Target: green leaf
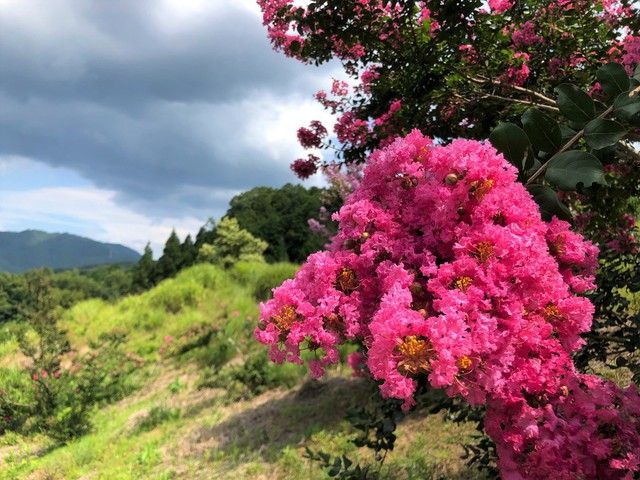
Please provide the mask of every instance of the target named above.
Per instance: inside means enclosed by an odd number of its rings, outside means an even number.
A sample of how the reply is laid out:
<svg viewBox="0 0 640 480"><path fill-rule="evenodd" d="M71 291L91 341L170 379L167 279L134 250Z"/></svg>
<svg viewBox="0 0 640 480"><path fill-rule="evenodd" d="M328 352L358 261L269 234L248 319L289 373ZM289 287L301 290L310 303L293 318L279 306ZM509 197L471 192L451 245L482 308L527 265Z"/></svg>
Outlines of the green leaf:
<svg viewBox="0 0 640 480"><path fill-rule="evenodd" d="M597 150L593 148L590 153L594 155L604 165L606 165L614 163L616 159L616 146L611 146L601 149Z"/></svg>
<svg viewBox="0 0 640 480"><path fill-rule="evenodd" d="M291 52L295 53L299 51L301 46L301 44L299 41L295 40L293 40L290 45L289 48Z"/></svg>
<svg viewBox="0 0 640 480"><path fill-rule="evenodd" d="M561 125L560 128L561 128L562 140L562 145L564 145L576 135L577 133L576 131L564 125Z"/></svg>
<svg viewBox="0 0 640 480"><path fill-rule="evenodd" d="M614 97L628 90L629 88L629 78L624 67L620 64L611 62L601 67L597 70L597 79L605 93Z"/></svg>
<svg viewBox="0 0 640 480"><path fill-rule="evenodd" d="M624 92L616 98L614 105L614 114L622 120L634 123L640 121L640 93L630 97L630 92Z"/></svg>
<svg viewBox="0 0 640 480"><path fill-rule="evenodd" d="M595 117L595 106L594 102L588 94L584 92L574 85L570 84L561 84L554 89L558 95L557 105L561 112L566 118L575 123L579 129L586 123Z"/></svg>
<svg viewBox="0 0 640 480"><path fill-rule="evenodd" d="M633 78L638 81L640 82L640 62L636 67L633 74Z"/></svg>
<svg viewBox="0 0 640 480"><path fill-rule="evenodd" d="M615 145L619 140L623 138L627 131L624 126L617 122L612 120L599 118L588 123L584 128L584 137L589 146L598 150L610 146Z"/></svg>
<svg viewBox="0 0 640 480"><path fill-rule="evenodd" d="M537 184L527 185L527 189L534 199L540 208L541 215L544 221L550 221L554 215L561 219L567 220L571 220L571 214L566 206L558 200L557 193L549 187Z"/></svg>
<svg viewBox="0 0 640 480"><path fill-rule="evenodd" d="M525 167L526 169L524 173L524 179L527 180L532 176L540 169L542 165L540 161L539 160L534 158L531 166L527 168L528 167Z"/></svg>
<svg viewBox="0 0 640 480"><path fill-rule="evenodd" d="M525 112L522 117L523 127L535 149L549 153L557 151L562 144L562 136L560 128L556 121L539 110L532 108Z"/></svg>
<svg viewBox="0 0 640 480"><path fill-rule="evenodd" d="M569 191L575 190L577 185L581 182L585 187L589 187L594 183L598 183L603 185L607 185L606 181L604 177L603 167L599 160L594 156L588 153L576 150L572 150L558 155L551 159L547 167L545 174L545 178L562 190Z"/></svg>
<svg viewBox="0 0 640 480"><path fill-rule="evenodd" d="M530 146L530 142L528 137L524 130L513 124L509 123L501 123L492 131L489 137L490 143L512 164L522 171L524 167L524 160Z"/></svg>

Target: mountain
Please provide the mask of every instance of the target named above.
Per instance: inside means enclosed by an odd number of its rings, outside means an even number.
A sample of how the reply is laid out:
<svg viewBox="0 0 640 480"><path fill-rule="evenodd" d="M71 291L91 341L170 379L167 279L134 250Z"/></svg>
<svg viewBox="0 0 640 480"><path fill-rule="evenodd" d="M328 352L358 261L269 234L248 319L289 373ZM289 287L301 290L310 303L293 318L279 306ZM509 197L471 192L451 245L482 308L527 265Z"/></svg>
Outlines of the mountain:
<svg viewBox="0 0 640 480"><path fill-rule="evenodd" d="M117 244L103 243L79 236L65 233L51 233L35 230L28 230L21 232L0 232L0 271L15 273L19 273L32 269L47 267L54 269L66 269L112 263L129 263L138 261L140 254L130 248Z"/></svg>

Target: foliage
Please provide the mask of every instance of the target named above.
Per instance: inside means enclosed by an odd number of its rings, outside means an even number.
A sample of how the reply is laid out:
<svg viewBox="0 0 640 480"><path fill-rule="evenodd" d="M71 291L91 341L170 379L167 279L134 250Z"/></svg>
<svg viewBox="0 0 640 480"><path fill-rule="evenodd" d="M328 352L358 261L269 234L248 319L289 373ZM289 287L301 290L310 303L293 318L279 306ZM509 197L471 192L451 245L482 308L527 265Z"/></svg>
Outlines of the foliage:
<svg viewBox="0 0 640 480"><path fill-rule="evenodd" d="M153 252L149 243L147 243L142 256L138 262L132 269L132 292L139 293L148 290L155 284L156 276L156 266L153 257Z"/></svg>
<svg viewBox="0 0 640 480"><path fill-rule="evenodd" d="M28 294L26 318L35 336L23 331L19 339L21 351L30 361L20 373L21 380L6 385L0 398L0 415L4 420L2 430L20 431L26 433L41 432L59 442L65 442L87 432L91 426L91 414L95 405L108 403L121 398L131 391L132 385L130 375L134 369L142 366L144 360L134 355L122 352L119 346L125 338L118 332L102 336L90 351L82 355L75 354L65 334L58 325L58 318L46 278L41 275L31 278L27 286Z"/></svg>
<svg viewBox="0 0 640 480"><path fill-rule="evenodd" d="M594 288L597 248L569 229L569 224L555 218L547 225L524 187L515 181L518 171L489 145L460 139L447 146L433 146L431 141L416 131L372 155L362 182L338 214L339 230L330 251L311 255L294 280L285 282L263 308L255 338L270 346L272 360L301 363L301 346L317 354L308 363L312 376L321 377L326 366L339 360L336 345L355 338L366 344L366 363L384 396L405 400L404 409L414 405L418 377L427 375L432 388L445 388L450 395L459 394L472 404L487 404L486 431L496 443L502 475L537 476L560 472L563 477L579 473L608 479L637 469L633 452L640 448L640 437L635 429L640 398L633 388L623 389L611 382L577 372L569 356L584 344L579 335L590 330L593 307L581 294ZM580 425L580 432L555 428L556 422ZM597 457L583 458L588 445L600 449ZM613 438L626 438L619 448L610 448ZM604 407L612 414L605 419L596 412Z"/></svg>
<svg viewBox="0 0 640 480"><path fill-rule="evenodd" d="M159 259L156 266L156 274L158 278L163 279L172 277L180 270L182 259L181 243L174 229L172 231L165 244L163 254Z"/></svg>
<svg viewBox="0 0 640 480"><path fill-rule="evenodd" d="M324 239L314 234L308 224L308 219L316 215L321 206L321 197L326 192L315 187L307 189L299 185L287 184L278 189L266 187L258 187L231 198L229 209L226 216L237 219L239 227L246 230L256 237L268 242L268 246L264 254L267 261L272 262L290 261L296 263L304 261L308 255L320 249L324 243Z"/></svg>
<svg viewBox="0 0 640 480"><path fill-rule="evenodd" d="M135 426L134 433L138 434L144 432L151 431L159 425L168 421L176 419L180 417L180 408L169 408L163 405L153 407L149 410L148 414L139 419Z"/></svg>
<svg viewBox="0 0 640 480"><path fill-rule="evenodd" d="M595 305L594 332L581 331L588 341L586 348L576 354L576 365L584 371L595 358L613 367L628 366L638 379L637 311L630 302L638 293L636 229L633 197L638 194L640 156L633 142L639 140L640 114L640 19L637 2L604 0L590 3L578 0L565 2L490 0L487 9L478 1L459 2L383 1L312 1L299 6L285 0L258 0L274 48L300 60L319 64L338 57L356 85L334 80L330 96L321 91L316 98L337 117L333 130L337 137L338 158L347 162L362 162L371 152L416 128L445 142L458 136L489 140L518 170L518 181L526 184L546 221L555 217L570 220L576 213L576 226L601 248L598 291L589 295ZM315 122L297 132L304 148L336 148L321 122ZM308 161L298 160L291 167L303 178L318 167L319 157L311 154ZM558 234L547 247L557 255L569 254L564 232ZM464 180L467 171L453 171L445 178L453 185ZM271 320L301 322L304 316L286 315L283 310ZM361 240L355 237L347 240L359 254ZM503 475L508 475L504 458L511 454L502 449ZM474 456L488 451L486 441ZM408 177L407 188L415 187L414 178ZM465 215L462 205L457 214ZM440 234L422 231L422 235Z"/></svg>
<svg viewBox="0 0 640 480"><path fill-rule="evenodd" d="M26 303L29 296L27 284L33 283L35 277L46 279L49 287L52 306L63 309L69 308L77 303L90 298L99 298L109 301L117 299L128 293L131 287L131 275L127 265L113 264L81 269L66 270L55 272L50 269L45 269L17 274L0 273L0 324L11 321L20 322L25 320Z"/></svg>
<svg viewBox="0 0 640 480"><path fill-rule="evenodd" d="M375 451L374 459L378 462L377 471L378 473L381 469L387 454L394 449L396 438L395 432L397 425L404 416L401 406L402 402L396 399L383 399L376 396L373 405L366 408L362 406L348 411L346 417L350 424L358 433L351 441L358 447L365 447ZM323 451L315 452L307 447L304 457L320 463L321 467L327 470L328 476L343 479L351 479L355 480L377 478L377 474L371 471L372 465L359 466L344 454L340 457L332 457Z"/></svg>
<svg viewBox="0 0 640 480"><path fill-rule="evenodd" d="M265 264L261 262L239 262L234 265L232 273L241 283L250 287L256 299L262 301L271 298L274 285L280 285L285 279L293 278L299 267L297 264L280 262L272 264Z"/></svg>
<svg viewBox="0 0 640 480"><path fill-rule="evenodd" d="M236 401L242 399L249 399L268 390L280 387L292 387L302 378L303 372L297 368L279 369L269 361L268 357L264 351L260 351L249 354L241 364L229 365L221 370L212 372L208 378L204 378L199 384L199 388L223 388L227 390L228 401Z"/></svg>
<svg viewBox="0 0 640 480"><path fill-rule="evenodd" d="M239 261L256 261L265 260L262 256L268 245L266 242L255 237L247 231L240 228L238 221L234 218L226 217L221 220L216 229L216 238L212 244L204 244L200 249L198 256L198 260L224 266L227 269Z"/></svg>
<svg viewBox="0 0 640 480"><path fill-rule="evenodd" d="M159 350L159 355L169 358L176 358L181 357L191 360L196 360L201 366L216 369L221 367L235 356L237 353L234 347L225 336L220 327L216 325L206 324L195 324L177 338L170 336L165 336L164 343Z"/></svg>

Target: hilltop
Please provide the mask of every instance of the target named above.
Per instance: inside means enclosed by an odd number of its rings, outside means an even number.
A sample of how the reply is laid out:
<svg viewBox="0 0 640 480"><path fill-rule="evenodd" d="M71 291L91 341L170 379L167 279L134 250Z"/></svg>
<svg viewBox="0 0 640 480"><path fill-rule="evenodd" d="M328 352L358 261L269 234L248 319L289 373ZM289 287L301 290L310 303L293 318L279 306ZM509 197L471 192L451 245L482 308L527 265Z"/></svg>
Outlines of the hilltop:
<svg viewBox="0 0 640 480"><path fill-rule="evenodd" d="M140 254L130 248L118 244L104 243L76 235L65 233L49 233L37 230L27 230L20 232L0 232L0 272L20 273L33 269L44 267L55 269L67 269L115 263L133 263L139 260Z"/></svg>

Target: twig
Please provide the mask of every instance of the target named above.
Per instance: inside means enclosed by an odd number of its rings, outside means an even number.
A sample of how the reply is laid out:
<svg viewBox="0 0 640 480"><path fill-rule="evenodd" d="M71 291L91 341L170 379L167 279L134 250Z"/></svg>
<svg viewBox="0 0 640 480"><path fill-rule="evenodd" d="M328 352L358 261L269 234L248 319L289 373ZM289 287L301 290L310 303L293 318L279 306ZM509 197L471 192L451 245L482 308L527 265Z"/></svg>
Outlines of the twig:
<svg viewBox="0 0 640 480"><path fill-rule="evenodd" d="M543 109L555 112L559 112L559 108L547 105L540 105L534 102L525 100L516 99L508 97L505 97L493 94L483 94L481 99L489 98L508 102L520 104L537 107Z"/></svg>
<svg viewBox="0 0 640 480"><path fill-rule="evenodd" d="M538 179L544 172L551 161L557 156L569 150L576 142L580 140L584 134L584 127L566 144L534 173L525 184L526 187ZM613 111L613 106L610 106L607 110L602 113L597 119L603 118Z"/></svg>
<svg viewBox="0 0 640 480"><path fill-rule="evenodd" d="M487 79L474 77L470 76L465 77L476 83L483 84L489 83L501 87L506 88L533 96L538 98L548 104L552 106L556 106L556 101L540 93L523 87L512 85L495 80L491 80ZM461 75L466 76L464 74Z"/></svg>

